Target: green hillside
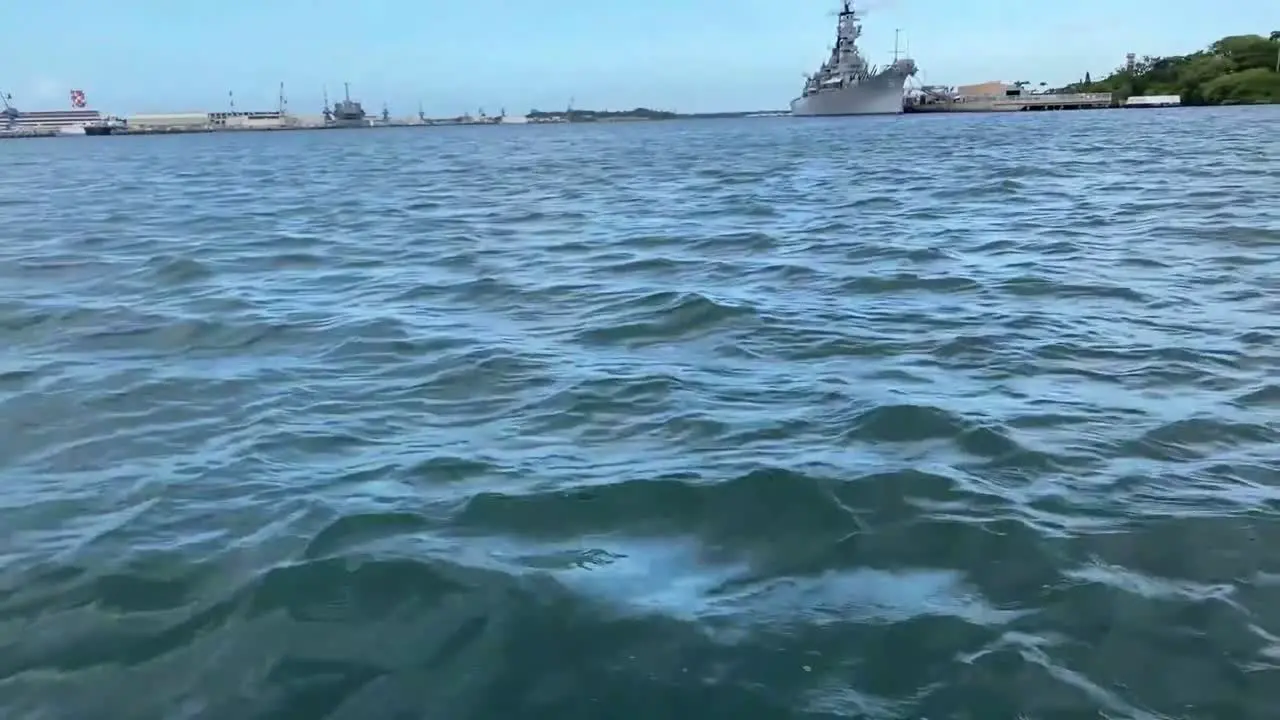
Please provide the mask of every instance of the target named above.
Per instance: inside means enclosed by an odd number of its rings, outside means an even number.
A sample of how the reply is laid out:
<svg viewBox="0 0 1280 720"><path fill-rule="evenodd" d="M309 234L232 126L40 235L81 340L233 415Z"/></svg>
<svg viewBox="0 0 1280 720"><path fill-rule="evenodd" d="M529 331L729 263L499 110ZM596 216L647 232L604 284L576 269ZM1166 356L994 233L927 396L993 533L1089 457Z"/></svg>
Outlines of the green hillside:
<svg viewBox="0 0 1280 720"><path fill-rule="evenodd" d="M1184 105L1223 105L1280 103L1280 30L1266 35L1242 35L1225 37L1204 50L1186 55L1165 57L1145 56L1138 61L1132 71L1121 67L1104 79L1095 82L1087 75L1083 81L1070 86L1073 90L1085 92L1111 92L1121 101L1131 96L1152 95L1180 95Z"/></svg>

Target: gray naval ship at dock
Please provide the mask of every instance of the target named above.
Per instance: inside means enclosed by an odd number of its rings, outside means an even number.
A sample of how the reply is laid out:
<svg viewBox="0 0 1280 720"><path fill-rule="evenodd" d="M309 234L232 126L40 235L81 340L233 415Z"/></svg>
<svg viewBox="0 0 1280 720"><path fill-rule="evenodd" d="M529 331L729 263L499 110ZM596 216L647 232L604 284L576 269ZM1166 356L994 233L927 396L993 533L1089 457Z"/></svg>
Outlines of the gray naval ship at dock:
<svg viewBox="0 0 1280 720"><path fill-rule="evenodd" d="M370 121L361 103L351 99L349 83L344 83L344 99L338 102L330 109L327 97L327 89L325 93L323 116L323 124L328 127L370 127Z"/></svg>
<svg viewBox="0 0 1280 720"><path fill-rule="evenodd" d="M896 49L893 63L883 69L868 63L858 50L857 41L862 33L861 18L854 8L852 0L844 0L838 16L836 42L829 57L813 75L807 77L802 94L791 102L791 114L797 116L829 116L903 113L904 89L907 79L917 74L916 64L910 58L899 58Z"/></svg>

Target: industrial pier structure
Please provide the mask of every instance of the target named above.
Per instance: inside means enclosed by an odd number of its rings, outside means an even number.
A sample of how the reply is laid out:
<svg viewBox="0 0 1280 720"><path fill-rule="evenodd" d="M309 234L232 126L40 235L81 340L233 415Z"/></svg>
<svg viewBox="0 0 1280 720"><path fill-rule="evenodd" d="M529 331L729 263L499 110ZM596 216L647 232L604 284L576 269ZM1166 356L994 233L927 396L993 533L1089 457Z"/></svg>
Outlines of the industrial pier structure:
<svg viewBox="0 0 1280 720"><path fill-rule="evenodd" d="M279 111L232 111L215 112L188 112L134 115L126 118L131 132L146 130L175 131L254 129L272 129L293 127L301 124L300 119Z"/></svg>
<svg viewBox="0 0 1280 720"><path fill-rule="evenodd" d="M926 86L908 96L904 102L904 111L918 113L945 112L1004 112L1094 109L1113 107L1113 96L1109 93L1077 93L1039 92L1027 90L1024 83L1007 83L996 81L950 88Z"/></svg>
<svg viewBox="0 0 1280 720"><path fill-rule="evenodd" d="M236 110L234 95L229 93L230 107L227 111L138 114L128 117L129 132L194 132L224 130L267 130L296 128L308 124L324 124L330 118L327 100L323 118L320 122L305 123L304 119L288 114L283 82L279 86L277 108L273 110Z"/></svg>
<svg viewBox="0 0 1280 720"><path fill-rule="evenodd" d="M392 117L385 105L378 117L368 116L360 102L351 99L349 86L344 83L344 98L330 106L326 89L323 111L317 115L295 115L288 112L282 83L277 110L268 111L238 111L233 109L221 112L193 112L135 115L128 118L129 134L153 134L207 132L230 130L309 130L374 127L399 127L456 124L506 124L527 122L525 117L508 117L504 110L499 116L486 116L482 109L477 117L467 113L457 117L437 119L427 118L420 108L416 117L398 119Z"/></svg>

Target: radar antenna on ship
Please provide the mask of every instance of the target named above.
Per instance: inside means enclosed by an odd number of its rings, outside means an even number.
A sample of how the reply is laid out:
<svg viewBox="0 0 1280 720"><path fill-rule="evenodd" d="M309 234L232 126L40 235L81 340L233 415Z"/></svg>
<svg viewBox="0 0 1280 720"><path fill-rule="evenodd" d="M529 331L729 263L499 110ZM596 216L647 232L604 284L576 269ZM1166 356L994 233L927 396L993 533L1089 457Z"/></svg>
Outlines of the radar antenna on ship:
<svg viewBox="0 0 1280 720"><path fill-rule="evenodd" d="M853 7L851 0L842 0L840 9L835 11L829 11L827 14L828 17L841 17L845 15L851 15L856 14L856 10Z"/></svg>

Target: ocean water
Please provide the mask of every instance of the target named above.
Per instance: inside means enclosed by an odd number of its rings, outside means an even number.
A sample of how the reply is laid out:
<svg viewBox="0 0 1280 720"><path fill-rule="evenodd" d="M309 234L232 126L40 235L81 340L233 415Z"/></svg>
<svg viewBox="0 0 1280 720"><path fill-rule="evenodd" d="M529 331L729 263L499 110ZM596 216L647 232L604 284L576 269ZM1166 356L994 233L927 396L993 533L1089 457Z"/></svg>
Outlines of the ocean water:
<svg viewBox="0 0 1280 720"><path fill-rule="evenodd" d="M1280 199L1280 107L808 120L773 119L582 126L452 128L13 141L0 146L0 713L5 720L329 718L347 720L914 718L973 720L1099 718L1274 718L1280 703Z"/></svg>

